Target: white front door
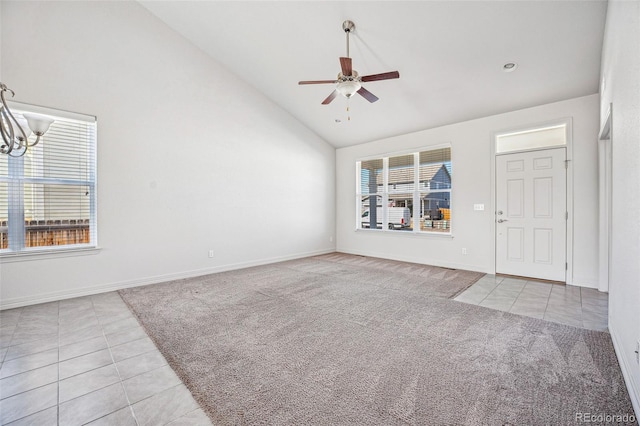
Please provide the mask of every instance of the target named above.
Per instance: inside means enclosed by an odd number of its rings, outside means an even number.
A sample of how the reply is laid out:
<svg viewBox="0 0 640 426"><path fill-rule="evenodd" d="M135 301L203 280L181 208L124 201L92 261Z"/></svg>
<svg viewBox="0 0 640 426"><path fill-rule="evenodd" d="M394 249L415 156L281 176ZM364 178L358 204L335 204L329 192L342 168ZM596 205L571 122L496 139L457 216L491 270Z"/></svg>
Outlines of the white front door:
<svg viewBox="0 0 640 426"><path fill-rule="evenodd" d="M545 150L500 155L496 156L496 273L506 274L566 282L566 170L565 166L566 154L565 147Z"/></svg>

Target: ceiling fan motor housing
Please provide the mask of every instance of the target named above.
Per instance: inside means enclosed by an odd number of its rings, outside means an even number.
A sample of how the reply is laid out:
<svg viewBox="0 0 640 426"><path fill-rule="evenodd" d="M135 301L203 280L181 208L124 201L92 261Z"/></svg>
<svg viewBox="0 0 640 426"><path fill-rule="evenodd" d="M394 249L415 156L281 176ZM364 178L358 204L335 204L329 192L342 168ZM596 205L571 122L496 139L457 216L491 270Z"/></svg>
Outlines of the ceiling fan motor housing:
<svg viewBox="0 0 640 426"><path fill-rule="evenodd" d="M338 75L337 80L340 82L350 81L354 81L361 82L360 77L357 71L356 70L352 70L352 75L346 76L341 72Z"/></svg>

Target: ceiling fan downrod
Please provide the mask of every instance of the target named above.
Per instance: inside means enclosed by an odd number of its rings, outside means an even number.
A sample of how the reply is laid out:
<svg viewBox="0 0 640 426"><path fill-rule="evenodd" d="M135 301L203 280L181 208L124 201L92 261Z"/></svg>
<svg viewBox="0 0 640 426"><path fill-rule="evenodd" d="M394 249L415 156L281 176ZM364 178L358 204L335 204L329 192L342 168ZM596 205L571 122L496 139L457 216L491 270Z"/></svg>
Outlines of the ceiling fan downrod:
<svg viewBox="0 0 640 426"><path fill-rule="evenodd" d="M350 53L349 36L351 32L355 31L355 23L349 20L347 20L343 22L342 27L346 34L346 40L347 52L346 57L350 57Z"/></svg>

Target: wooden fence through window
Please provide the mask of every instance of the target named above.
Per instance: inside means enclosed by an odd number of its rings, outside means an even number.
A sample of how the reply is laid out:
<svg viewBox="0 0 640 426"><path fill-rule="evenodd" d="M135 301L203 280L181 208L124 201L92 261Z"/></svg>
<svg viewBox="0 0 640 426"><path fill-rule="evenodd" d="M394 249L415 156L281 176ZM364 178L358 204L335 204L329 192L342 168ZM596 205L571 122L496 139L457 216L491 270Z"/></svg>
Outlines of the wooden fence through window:
<svg viewBox="0 0 640 426"><path fill-rule="evenodd" d="M61 245L86 244L90 242L90 225L88 219L81 219L75 220L37 220L25 221L25 247L40 247ZM8 249L8 231L7 220L0 222L0 249Z"/></svg>

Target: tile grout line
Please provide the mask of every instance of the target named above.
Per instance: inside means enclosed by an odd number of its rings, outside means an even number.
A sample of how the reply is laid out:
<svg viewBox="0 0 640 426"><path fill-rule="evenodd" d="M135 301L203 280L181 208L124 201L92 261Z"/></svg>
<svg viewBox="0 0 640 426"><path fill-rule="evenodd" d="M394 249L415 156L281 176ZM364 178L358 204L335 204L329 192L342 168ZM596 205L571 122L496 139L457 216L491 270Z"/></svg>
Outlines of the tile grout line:
<svg viewBox="0 0 640 426"><path fill-rule="evenodd" d="M488 292L486 296L475 305L480 306L481 303L501 284L504 279L503 277L497 284L496 282L496 284L492 290Z"/></svg>
<svg viewBox="0 0 640 426"><path fill-rule="evenodd" d="M127 379L126 380L154 371L167 367L175 374L172 367L168 363L162 354L158 349L153 341L152 342L154 349L143 353L135 356L137 356L153 352L159 353L165 362L165 364L161 366L152 369L143 373L137 374ZM133 409L133 405L131 402L124 386L124 381L116 363L116 369L121 381L122 386L132 415L137 426L141 426L137 418ZM156 392L136 402L136 404L143 401L150 399L162 392L182 386L186 388L191 398L193 397L180 377L176 375L178 378L179 383L167 389L165 389L160 392ZM184 414L180 416L169 420L163 423L163 425L167 425L172 422L178 420L185 415ZM151 338L143 327L145 337L136 340L141 340L145 338ZM193 412L201 409L200 405L196 402L197 408L191 411ZM111 346L107 340L108 347L111 348ZM118 294L118 295L122 301L122 297ZM143 325L139 324L140 328ZM130 359L135 357L125 358ZM190 414L192 412L186 413L186 414ZM114 362L115 365L115 359Z"/></svg>
<svg viewBox="0 0 640 426"><path fill-rule="evenodd" d="M565 285L565 291L564 293L562 306L559 306L559 309L565 309L564 312L557 313L564 317L568 317L572 320L577 320L581 324L578 326L565 322L554 320L547 320L561 324L575 327L583 329L588 329L584 325L582 318L582 309L581 302L579 303L580 313L580 318L578 319L571 313L566 312L566 308L570 305L575 305L574 301L567 301L566 287ZM577 287L580 294L581 294L581 287ZM545 317L548 310L549 306L545 312Z"/></svg>
<svg viewBox="0 0 640 426"><path fill-rule="evenodd" d="M58 412L59 414L61 404L70 402L76 399L106 388L114 384L109 384L111 385L104 386L87 393L75 397L61 403L59 398L58 403ZM67 377L62 380L66 380L86 373L92 371L109 366L109 364L98 367ZM103 350L108 349L108 342L105 335L103 331L101 336L107 344L107 348L92 352L65 360L66 361ZM95 307L93 304L93 299L90 299L92 304L93 311L96 318L99 322L98 314L95 312ZM101 416L95 419L90 420L88 423L92 422L111 414L116 411L108 413L104 416ZM112 363L115 367L115 362L111 353L111 351L109 351ZM85 340L90 340L99 336L96 336ZM71 343L72 344L83 342L82 341ZM61 380L58 380L58 387L59 385ZM100 323L101 331L103 326ZM59 416L58 418L58 424L60 421Z"/></svg>
<svg viewBox="0 0 640 426"><path fill-rule="evenodd" d="M46 410L53 408L53 406L51 406L27 415L11 420L10 424L11 423L18 421L25 418L39 413ZM3 400L37 389L53 384L53 382L40 386L36 387L27 391L20 392L14 395L12 395L2 399ZM24 308L20 308L20 313L16 322L16 326L12 335L12 340L16 329L18 328L18 324L21 317L24 311ZM36 368L35 369L31 369L21 373L16 374L0 379L1 380L31 371L38 369ZM42 368L50 366L55 363L51 363L44 366L38 367L38 368ZM58 398L56 398L56 407L58 407ZM58 387L59 380L56 381ZM59 312L59 302L58 305L58 314ZM8 354L8 349L5 355ZM19 346L18 344L13 346ZM10 348L11 346L7 347ZM3 364L4 366L4 361ZM59 424L59 419L58 422Z"/></svg>
<svg viewBox="0 0 640 426"><path fill-rule="evenodd" d="M549 290L549 294L546 297L547 300L545 301L544 308L542 311L542 314L543 318L537 318L540 319L544 319L544 315L546 311L549 304L549 300L551 297L551 292L553 291L553 287ZM520 299L520 297L529 283L536 283L536 281L527 281L522 289L518 295L518 299ZM532 295L532 297L537 297L537 295ZM528 316L530 315L526 315L524 316ZM536 317L532 317L530 318L534 318ZM518 301L517 299L516 302Z"/></svg>
<svg viewBox="0 0 640 426"><path fill-rule="evenodd" d="M553 291L554 286L555 285L551 284L551 289L546 298L547 300L546 302L542 320L554 322L554 323L565 324L560 322L545 319L545 316L549 308L549 305ZM510 312L513 307L520 297L525 288L529 281L527 281L525 285L520 290L514 301L506 312ZM478 306L491 295L500 284L502 284L503 279L478 303L471 303ZM578 328L587 329L591 329L586 327L585 327L583 318L584 312L582 308L582 303L580 303L580 312L581 316L580 318L581 326ZM578 286L580 294L582 295L582 288ZM529 317L529 315L523 315Z"/></svg>
<svg viewBox="0 0 640 426"><path fill-rule="evenodd" d="M105 339L109 353L118 376L120 386L125 397L127 405L136 425L141 426L140 425L134 411L129 397L123 382L122 376L120 372L111 348L111 344L110 344L106 334L104 332L104 328L102 323L98 317L98 320L103 332L103 338ZM112 414L120 410L119 409L111 413L107 414L108 415ZM92 305L94 305L93 296L91 299ZM95 305L94 308L95 311Z"/></svg>
<svg viewBox="0 0 640 426"><path fill-rule="evenodd" d="M43 368L50 367L55 365L56 371L56 379L50 383L35 387L31 389L11 395L10 397L16 396L21 394L54 384L57 390L56 401L55 400L57 422L60 423L60 409L61 403L60 396L60 355L62 346L60 346L61 331L60 324L60 316L62 307L60 303L56 303L57 327L55 338L57 345L52 348L44 350L36 350L36 352L26 354L12 359L17 359L53 350L56 350L56 361L49 364L43 365L20 372L6 377L8 378L27 373ZM106 343L106 347L109 351L111 362L116 369L120 383L131 411L132 416L137 425L139 423L132 408L131 403L126 393L126 389L124 389L122 376L119 371L115 358L111 350L112 347L115 347L138 340L144 339L144 337L138 339L134 339L124 342L119 343L118 345L112 346L106 337L107 335L104 330L103 324L99 320L99 323L102 333L101 335L95 337L102 337ZM21 343L20 345L15 345L7 347L7 352L3 355L3 359L5 359L9 352L9 348L40 341L45 339L37 339L30 342ZM51 406L11 421L16 421L39 413L46 410L53 408L53 404ZM12 333L12 337L18 328L19 324L19 318L22 318L24 310L21 310L17 323ZM106 366L102 366L80 373L76 374L65 379L71 378ZM127 360L153 351L148 351L125 358L121 361ZM67 361L79 357L100 351L100 350L96 351L92 351L88 353L69 358ZM92 299L91 300L94 317L99 318ZM86 339L64 345L67 346L82 342L87 340L91 340L93 338L88 338ZM128 329L111 332L110 335L122 332L126 332L130 330ZM137 374L131 377L139 376ZM69 332L64 335L68 334L73 332ZM68 401L74 400L73 398ZM112 414L111 412L106 415ZM91 421L97 420L96 418ZM132 330L135 327L131 327ZM103 389L103 387L97 390Z"/></svg>
<svg viewBox="0 0 640 426"><path fill-rule="evenodd" d="M545 308L543 314L543 319L542 317L543 321L546 315L547 310L549 306L549 302L551 297L551 295L553 291L553 287L552 287L547 298L547 303L546 301ZM566 290L565 291L566 293Z"/></svg>
<svg viewBox="0 0 640 426"><path fill-rule="evenodd" d="M9 341L9 346L7 346L7 350L2 359L2 366L4 366L4 359L5 359L10 347L12 346L11 344L15 335L16 330L17 330L20 319L21 318L24 311L24 307L20 307L20 312L17 319L16 320L15 326L11 334L11 338Z"/></svg>
<svg viewBox="0 0 640 426"><path fill-rule="evenodd" d="M501 312L505 312L510 313L511 308L512 308L523 289L525 287L523 286L518 292L518 293L509 307L508 310ZM478 305L478 306L482 306L481 303L488 297L503 283L504 279L504 277L494 288ZM494 309L497 310L502 311L499 309ZM493 309L495 308L491 308L489 309Z"/></svg>
<svg viewBox="0 0 640 426"><path fill-rule="evenodd" d="M112 383L107 385L106 385L70 399L61 403L66 403L98 391L113 385L117 383ZM116 369L120 383L131 378L137 377L148 372L136 374L128 378L123 380L118 369L117 364L112 356L111 357L112 363ZM67 377L59 381L66 380L98 369L110 366L111 364L100 366L72 376ZM168 366L168 363L163 365L155 368L149 371L154 371L161 368ZM98 418L106 417L105 416L114 413L112 412ZM153 351L148 351L139 355L143 355ZM135 357L124 358L123 361L136 357ZM43 385L33 389L36 389L47 385ZM98 420L95 419L91 421ZM128 397L127 399L129 404ZM125 394L126 396L126 389ZM24 391L27 392L29 391ZM20 392L23 393L25 392Z"/></svg>
<svg viewBox="0 0 640 426"><path fill-rule="evenodd" d="M606 330L600 330L596 328L587 328L593 330L609 332L609 327L608 304L608 293L603 293L601 293L607 295L604 297L599 296L592 299L596 302L594 307L595 311L600 311L594 313L598 314L602 313L605 319L604 323ZM580 302L582 323L584 328L586 328L585 324L584 299L582 292L583 288L581 286L580 291ZM600 300L606 300L607 302L606 310L597 305ZM592 320L590 322L598 322ZM585 298L589 300L589 297Z"/></svg>
<svg viewBox="0 0 640 426"><path fill-rule="evenodd" d="M59 368L59 363L70 361L82 357L90 355L109 349L109 346L101 349L96 350L83 354L65 359L61 361L56 361L43 365L3 377L0 380L4 380L21 374L25 374L31 372L57 364ZM53 348L14 358L6 362L17 360L25 357L39 354L57 349L58 351L58 360L59 358L59 348ZM103 365L63 378L65 379L60 379L60 375L58 373L58 380L65 380L106 366ZM130 343L139 340L145 339L145 337L135 339L115 345L115 347ZM152 352L152 350L122 359L118 362L133 358L137 356ZM73 344L80 343L83 341L71 343ZM95 337L104 337L104 335ZM39 388L40 386L33 388L34 389Z"/></svg>
<svg viewBox="0 0 640 426"><path fill-rule="evenodd" d="M525 282L525 283L521 288L518 293L516 297L511 304L509 308L506 312L510 313L511 310L522 293L528 282Z"/></svg>

